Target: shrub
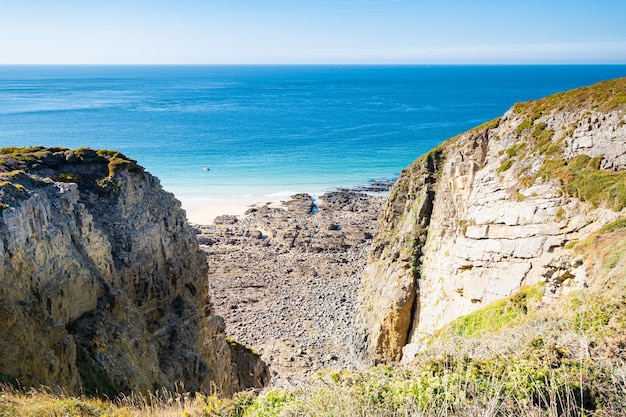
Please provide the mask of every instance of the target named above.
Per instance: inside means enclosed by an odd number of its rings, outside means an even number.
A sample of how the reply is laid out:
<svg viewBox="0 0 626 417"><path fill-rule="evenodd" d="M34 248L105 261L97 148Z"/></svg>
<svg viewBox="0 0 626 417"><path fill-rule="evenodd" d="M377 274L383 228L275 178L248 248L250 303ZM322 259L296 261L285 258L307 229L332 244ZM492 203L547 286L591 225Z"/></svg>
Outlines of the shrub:
<svg viewBox="0 0 626 417"><path fill-rule="evenodd" d="M512 159L508 159L503 163L501 165L498 169L497 172L501 173L506 171L512 166L513 162L513 160Z"/></svg>
<svg viewBox="0 0 626 417"><path fill-rule="evenodd" d="M76 182L78 178L76 174L72 173L62 173L58 175L57 180L61 182Z"/></svg>
<svg viewBox="0 0 626 417"><path fill-rule="evenodd" d="M120 172L125 169L130 165L130 161L126 159L116 158L118 157L115 157L111 158L108 164L108 171L109 177L113 177L114 176Z"/></svg>

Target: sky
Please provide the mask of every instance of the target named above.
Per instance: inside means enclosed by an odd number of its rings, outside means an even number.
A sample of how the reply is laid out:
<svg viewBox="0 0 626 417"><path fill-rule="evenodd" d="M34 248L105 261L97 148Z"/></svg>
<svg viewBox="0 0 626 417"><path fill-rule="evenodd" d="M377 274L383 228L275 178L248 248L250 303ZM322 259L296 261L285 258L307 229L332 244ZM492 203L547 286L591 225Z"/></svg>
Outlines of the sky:
<svg viewBox="0 0 626 417"><path fill-rule="evenodd" d="M626 1L621 0L412 0L103 0L0 0L0 64L626 64Z"/></svg>

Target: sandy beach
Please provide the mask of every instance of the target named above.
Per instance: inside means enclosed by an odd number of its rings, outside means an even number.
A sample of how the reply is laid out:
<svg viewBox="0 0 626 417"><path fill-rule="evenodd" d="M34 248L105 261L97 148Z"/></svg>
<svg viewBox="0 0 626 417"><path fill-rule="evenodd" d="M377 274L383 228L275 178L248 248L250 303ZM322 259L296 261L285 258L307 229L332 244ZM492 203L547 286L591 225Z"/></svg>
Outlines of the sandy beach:
<svg viewBox="0 0 626 417"><path fill-rule="evenodd" d="M199 201L181 200L182 206L187 214L188 222L196 224L211 224L217 216L226 214L233 215L242 215L250 208L256 204L252 203L241 202L223 203L215 203L204 201Z"/></svg>
<svg viewBox="0 0 626 417"><path fill-rule="evenodd" d="M213 223L216 217L223 215L235 215L237 216L244 215L246 211L253 207L269 205L271 207L279 206L283 200L289 200L289 198L277 199L268 199L265 201L255 201L251 199L236 199L224 201L211 201L195 199L188 199L180 198L182 207L186 212L188 221L193 224L209 225Z"/></svg>

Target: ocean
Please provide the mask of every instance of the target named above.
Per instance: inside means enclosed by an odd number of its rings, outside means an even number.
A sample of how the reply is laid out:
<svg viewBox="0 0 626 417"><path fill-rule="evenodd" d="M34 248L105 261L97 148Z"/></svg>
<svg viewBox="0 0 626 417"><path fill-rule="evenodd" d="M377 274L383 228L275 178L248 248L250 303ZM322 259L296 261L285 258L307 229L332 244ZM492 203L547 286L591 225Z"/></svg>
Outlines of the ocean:
<svg viewBox="0 0 626 417"><path fill-rule="evenodd" d="M0 66L0 147L34 145L115 149L134 159L160 179L164 188L174 193L186 207L200 204L224 205L281 200L296 192L318 194L329 189L362 185L377 179L392 179L415 159L446 139L501 115L515 103L626 75L626 66L323 66Z"/></svg>

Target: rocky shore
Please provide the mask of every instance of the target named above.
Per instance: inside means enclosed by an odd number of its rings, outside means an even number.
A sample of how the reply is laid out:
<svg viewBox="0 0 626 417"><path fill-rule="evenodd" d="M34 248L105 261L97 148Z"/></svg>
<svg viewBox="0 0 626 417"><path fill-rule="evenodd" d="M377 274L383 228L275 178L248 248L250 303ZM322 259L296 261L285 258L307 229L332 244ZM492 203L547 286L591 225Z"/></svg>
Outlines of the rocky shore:
<svg viewBox="0 0 626 417"><path fill-rule="evenodd" d="M306 194L298 194L282 204L268 204L250 208L244 216L220 216L210 225L196 225L201 248L208 254L209 276L213 306L217 314L225 319L227 332L232 338L258 351L271 368L273 386L295 385L320 370L330 368L338 369L355 366L349 345L353 330L353 318L361 274L366 263L379 212L384 204L385 196L361 189L327 192L317 200ZM375 191L385 191L384 186Z"/></svg>

